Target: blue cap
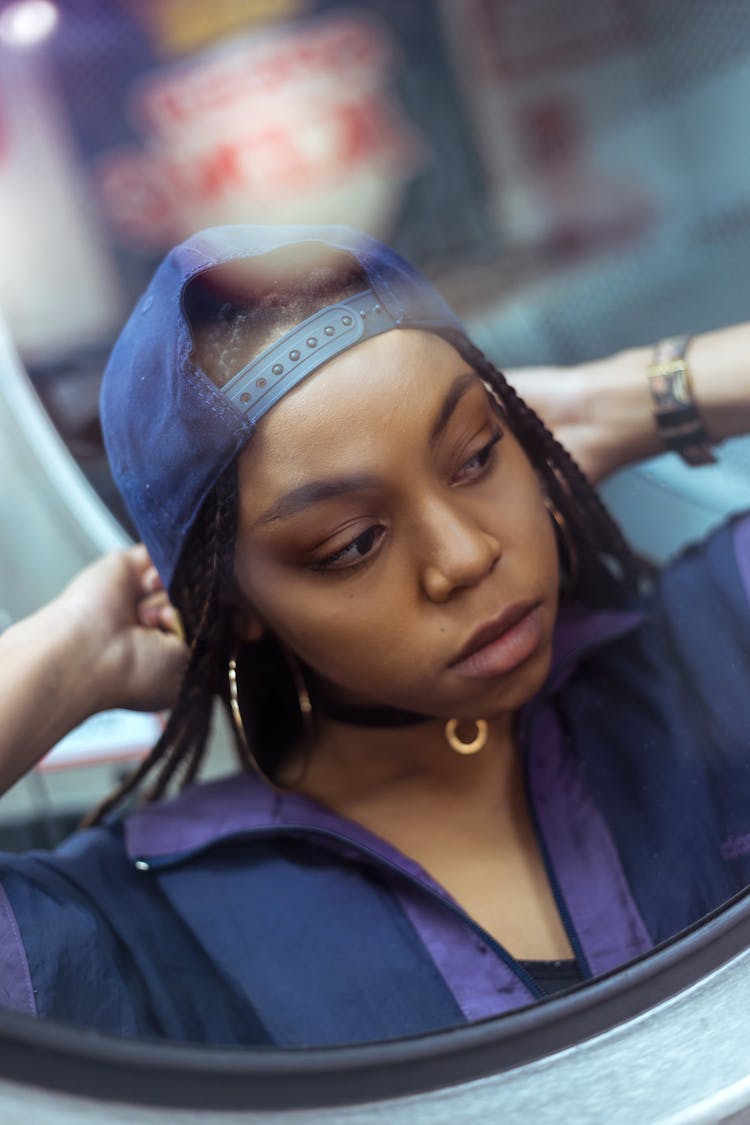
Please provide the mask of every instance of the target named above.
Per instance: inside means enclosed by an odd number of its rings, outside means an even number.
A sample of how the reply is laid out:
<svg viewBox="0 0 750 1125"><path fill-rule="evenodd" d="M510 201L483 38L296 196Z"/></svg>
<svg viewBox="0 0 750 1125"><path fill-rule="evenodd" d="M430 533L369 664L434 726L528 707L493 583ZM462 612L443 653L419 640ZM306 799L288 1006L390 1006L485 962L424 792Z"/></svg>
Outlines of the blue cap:
<svg viewBox="0 0 750 1125"><path fill-rule="evenodd" d="M420 328L450 335L464 331L459 320L436 290L394 251L361 232L338 226L300 226L270 227L239 225L206 229L174 248L161 263L118 338L105 371L101 395L101 416L105 443L113 475L128 510L164 582L169 587L193 522L213 485L251 437L259 418L284 394L338 353L377 333L400 327ZM286 248L304 245L351 255L367 279L369 290L307 318L235 375L225 387L219 389L191 357L193 342L182 304L186 285L205 271Z"/></svg>

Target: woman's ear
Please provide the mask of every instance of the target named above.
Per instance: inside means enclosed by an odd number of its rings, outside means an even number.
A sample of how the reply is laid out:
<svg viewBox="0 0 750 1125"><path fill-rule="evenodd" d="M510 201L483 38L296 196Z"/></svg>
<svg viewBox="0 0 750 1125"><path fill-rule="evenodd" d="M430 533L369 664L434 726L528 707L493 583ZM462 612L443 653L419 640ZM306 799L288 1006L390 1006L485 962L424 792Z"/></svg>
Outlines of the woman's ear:
<svg viewBox="0 0 750 1125"><path fill-rule="evenodd" d="M233 615L233 626L235 635L241 642L255 642L261 639L266 631L266 627L261 617L250 607L235 609Z"/></svg>

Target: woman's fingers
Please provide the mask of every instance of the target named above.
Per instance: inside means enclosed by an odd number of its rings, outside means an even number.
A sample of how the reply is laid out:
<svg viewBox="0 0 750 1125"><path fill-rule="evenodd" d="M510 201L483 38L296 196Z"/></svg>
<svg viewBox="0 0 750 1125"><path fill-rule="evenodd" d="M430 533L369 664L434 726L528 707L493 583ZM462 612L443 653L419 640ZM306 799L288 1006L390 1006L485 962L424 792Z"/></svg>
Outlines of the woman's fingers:
<svg viewBox="0 0 750 1125"><path fill-rule="evenodd" d="M138 623L147 628L157 628L174 634L184 642L185 637L179 613L169 600L167 595L163 588L153 593L148 594L139 601L137 607L137 615Z"/></svg>

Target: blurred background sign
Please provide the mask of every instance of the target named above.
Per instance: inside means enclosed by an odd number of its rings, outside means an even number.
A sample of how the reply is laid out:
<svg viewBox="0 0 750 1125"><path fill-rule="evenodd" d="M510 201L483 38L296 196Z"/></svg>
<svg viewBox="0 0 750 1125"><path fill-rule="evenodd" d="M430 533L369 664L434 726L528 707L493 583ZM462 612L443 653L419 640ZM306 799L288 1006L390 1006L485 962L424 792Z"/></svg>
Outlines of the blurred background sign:
<svg viewBox="0 0 750 1125"><path fill-rule="evenodd" d="M120 237L162 250L196 230L219 222L345 222L384 234L390 230L402 203L403 186L422 162L423 140L393 95L394 43L385 26L363 15L343 13L242 38L146 76L132 90L125 108L143 142L101 156L94 171L107 214Z"/></svg>

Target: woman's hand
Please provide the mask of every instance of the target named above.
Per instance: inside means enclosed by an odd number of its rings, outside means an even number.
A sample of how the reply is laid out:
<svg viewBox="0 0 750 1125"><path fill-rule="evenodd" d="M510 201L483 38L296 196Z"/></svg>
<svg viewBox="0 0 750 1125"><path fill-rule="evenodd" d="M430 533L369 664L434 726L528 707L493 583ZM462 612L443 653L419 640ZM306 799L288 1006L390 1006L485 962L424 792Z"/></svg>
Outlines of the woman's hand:
<svg viewBox="0 0 750 1125"><path fill-rule="evenodd" d="M14 624L0 638L0 792L28 770L64 735L96 711L118 707L141 710L158 710L173 705L189 655L174 611L143 546L139 545L101 558L81 572L58 597L31 616Z"/></svg>
<svg viewBox="0 0 750 1125"><path fill-rule="evenodd" d="M532 367L515 369L506 373L509 381L571 454L592 482L597 482L630 462L640 460L662 451L653 420L646 376L651 349L635 349L606 359L570 367Z"/></svg>
<svg viewBox="0 0 750 1125"><path fill-rule="evenodd" d="M58 598L59 612L67 618L71 635L83 635L83 643L90 653L90 702L92 711L121 707L136 710L159 710L172 706L187 659L179 618L144 547L137 545L128 550L107 555L82 571Z"/></svg>
<svg viewBox="0 0 750 1125"><path fill-rule="evenodd" d="M594 483L626 465L666 451L653 420L647 373L653 357L653 347L640 347L620 352L610 357L572 367L533 367L511 370L507 376L523 398L537 412ZM687 364L694 401L712 443L750 431L750 324L742 324L695 336L688 346Z"/></svg>

